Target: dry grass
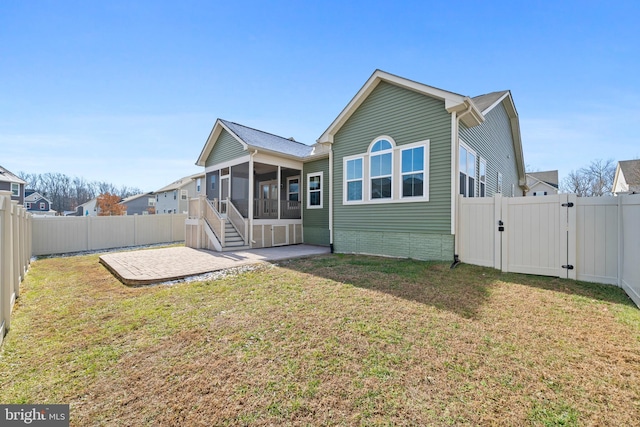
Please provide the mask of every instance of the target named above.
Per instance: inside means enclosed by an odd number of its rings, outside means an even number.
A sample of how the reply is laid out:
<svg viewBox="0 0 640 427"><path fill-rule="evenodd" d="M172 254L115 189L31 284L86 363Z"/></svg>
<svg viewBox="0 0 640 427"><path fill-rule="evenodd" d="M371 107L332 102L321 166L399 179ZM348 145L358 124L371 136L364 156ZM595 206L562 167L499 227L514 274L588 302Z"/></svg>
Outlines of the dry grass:
<svg viewBox="0 0 640 427"><path fill-rule="evenodd" d="M528 276L501 274L493 270L463 265L450 271L447 264L337 255L290 262L207 283L193 283L130 289L117 282L92 256L38 260L27 277L0 360L0 401L4 403L71 403L72 425L549 425L637 425L640 408L640 313L619 288Z"/></svg>

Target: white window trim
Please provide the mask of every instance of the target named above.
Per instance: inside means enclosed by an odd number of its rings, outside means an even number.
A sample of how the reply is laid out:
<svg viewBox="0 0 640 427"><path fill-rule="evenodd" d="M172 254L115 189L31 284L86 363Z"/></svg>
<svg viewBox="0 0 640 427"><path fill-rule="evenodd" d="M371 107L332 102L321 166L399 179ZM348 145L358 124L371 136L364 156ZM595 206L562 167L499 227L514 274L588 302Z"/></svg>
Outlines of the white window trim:
<svg viewBox="0 0 640 427"><path fill-rule="evenodd" d="M497 173L497 180L496 189L496 193L502 193L502 188L503 180L502 173L498 172Z"/></svg>
<svg viewBox="0 0 640 427"><path fill-rule="evenodd" d="M181 200L187 200L188 198L188 190L181 190L180 193Z"/></svg>
<svg viewBox="0 0 640 427"><path fill-rule="evenodd" d="M423 155L424 155L423 162L423 169L420 171L415 171L404 173L402 171L402 155L404 151L412 150L418 148L423 145L416 146L403 146L398 148L400 152L398 157L399 167L398 193L401 199L406 200L424 199L424 196L426 192L426 184L428 173L428 150L426 146L424 146ZM421 173L423 174L423 196L403 196L403 179L405 175L411 175Z"/></svg>
<svg viewBox="0 0 640 427"><path fill-rule="evenodd" d="M286 186L287 194L286 192L287 201L291 201L290 198L290 194L298 194L298 201L299 203L301 199L301 195L300 193L301 187L300 176L296 175L297 176L293 176L287 177L286 182ZM290 182L294 180L298 180L298 191L296 192L291 192L289 191L290 187Z"/></svg>
<svg viewBox="0 0 640 427"><path fill-rule="evenodd" d="M479 157L478 183L478 197L487 197L487 173L488 169L487 162L483 157ZM481 186L481 184L484 184L485 192L484 196L480 194ZM482 178L481 171L483 163L484 165L485 172L484 176L484 180L482 180Z"/></svg>
<svg viewBox="0 0 640 427"><path fill-rule="evenodd" d="M347 156L343 157L343 205L381 204L427 202L429 201L430 145L430 140L424 140L402 145L395 145L395 141L388 136L382 136L375 139L370 145L366 153ZM370 149L379 139L385 139L391 142L393 146L392 165L392 198L382 199L370 199L370 188L371 179L370 174ZM401 151L423 145L425 149L423 195L422 197L402 197ZM363 188L362 188L363 200L348 201L347 197L346 161L363 158Z"/></svg>
<svg viewBox="0 0 640 427"><path fill-rule="evenodd" d="M368 170L365 159L364 155L357 155L355 156L348 156L343 158L343 171L344 175L343 184L343 200L345 204L362 203L364 198L365 192L365 170ZM359 159L362 161L362 178L347 180L347 163L350 161L356 160ZM358 182L359 180L362 184L362 191L360 199L352 200L348 200L348 183L353 182Z"/></svg>
<svg viewBox="0 0 640 427"><path fill-rule="evenodd" d="M45 210L46 206L46 203L44 202L40 202L39 205L39 210Z"/></svg>
<svg viewBox="0 0 640 427"><path fill-rule="evenodd" d="M478 175L479 171L478 165L474 163L474 194L473 198L478 197ZM478 156L476 151L468 146L467 144L462 141L460 141L459 145L467 150L468 155L470 152L475 158L474 162L477 162ZM465 186L466 192L463 197L469 197L469 187L468 185L469 175L466 170L464 173L467 181ZM460 174L460 162L458 162L458 177ZM468 164L468 159L467 157L465 164ZM458 187L458 194L460 190Z"/></svg>
<svg viewBox="0 0 640 427"><path fill-rule="evenodd" d="M367 193L368 202L377 202L381 200L386 201L394 199L394 183L397 182L394 178L395 164L395 153L396 145L394 140L388 136L380 136L372 141L369 146L368 150L369 158L368 156L369 169L369 173L367 178L369 182L369 190ZM371 173L372 166L371 163L374 157L385 155L386 153L391 155L391 174L372 176ZM371 193L372 187L371 183L373 179L380 179L382 178L390 178L391 182L391 193L390 197L384 198L373 198ZM374 145L381 140L386 140L391 144L391 148L386 149L374 152L371 151Z"/></svg>
<svg viewBox="0 0 640 427"><path fill-rule="evenodd" d="M307 209L323 209L323 194L324 190L323 171L318 172L308 173L307 176L307 188L306 186L307 199L306 203ZM320 205L311 205L310 202L311 201L310 194L311 192L310 187L311 177L317 177L320 176L320 189L312 191L319 191L320 195Z"/></svg>
<svg viewBox="0 0 640 427"><path fill-rule="evenodd" d="M20 184L18 183L11 183L10 187L12 195L12 197L19 197L20 195ZM15 191L14 189L15 187Z"/></svg>
<svg viewBox="0 0 640 427"><path fill-rule="evenodd" d="M31 209L31 202L26 202L25 204L25 208L28 210Z"/></svg>

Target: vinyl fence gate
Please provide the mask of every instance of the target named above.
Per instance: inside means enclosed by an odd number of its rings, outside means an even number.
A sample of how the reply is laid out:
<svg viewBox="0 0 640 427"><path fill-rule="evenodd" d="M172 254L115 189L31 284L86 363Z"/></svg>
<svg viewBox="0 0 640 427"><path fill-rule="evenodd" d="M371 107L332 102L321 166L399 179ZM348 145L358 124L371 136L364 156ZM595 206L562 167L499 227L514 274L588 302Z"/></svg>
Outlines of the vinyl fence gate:
<svg viewBox="0 0 640 427"><path fill-rule="evenodd" d="M580 198L573 194L559 194L551 196L507 198L497 195L492 198L460 198L458 217L458 254L461 261L471 264L493 267L502 271L551 276L621 286L640 307L640 195Z"/></svg>

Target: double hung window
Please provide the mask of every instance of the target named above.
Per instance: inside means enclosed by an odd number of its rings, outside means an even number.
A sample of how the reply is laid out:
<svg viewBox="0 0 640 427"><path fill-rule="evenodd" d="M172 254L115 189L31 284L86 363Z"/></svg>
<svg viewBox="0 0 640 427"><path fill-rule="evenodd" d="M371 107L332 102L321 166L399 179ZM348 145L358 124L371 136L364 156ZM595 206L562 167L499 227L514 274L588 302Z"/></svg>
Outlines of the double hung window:
<svg viewBox="0 0 640 427"><path fill-rule="evenodd" d="M307 175L307 209L321 209L323 206L323 186L322 182L323 172L317 172L315 173L311 173Z"/></svg>
<svg viewBox="0 0 640 427"><path fill-rule="evenodd" d="M425 158L425 151L424 146L418 146L418 147L402 150L401 160L402 190L402 197L420 197L424 195L424 174L425 170L424 166Z"/></svg>
<svg viewBox="0 0 640 427"><path fill-rule="evenodd" d="M363 157L356 158L346 161L346 201L360 201L363 197Z"/></svg>
<svg viewBox="0 0 640 427"><path fill-rule="evenodd" d="M459 174L460 194L461 194L467 197L475 197L476 177L476 153L463 144L460 144L459 151Z"/></svg>
<svg viewBox="0 0 640 427"><path fill-rule="evenodd" d="M486 195L486 181L487 163L485 159L481 158L480 157L479 179L479 197L485 197Z"/></svg>
<svg viewBox="0 0 640 427"><path fill-rule="evenodd" d="M362 204L428 201L429 145L429 140L421 141L399 145L389 136L380 136L372 141L366 153L343 157L343 204Z"/></svg>

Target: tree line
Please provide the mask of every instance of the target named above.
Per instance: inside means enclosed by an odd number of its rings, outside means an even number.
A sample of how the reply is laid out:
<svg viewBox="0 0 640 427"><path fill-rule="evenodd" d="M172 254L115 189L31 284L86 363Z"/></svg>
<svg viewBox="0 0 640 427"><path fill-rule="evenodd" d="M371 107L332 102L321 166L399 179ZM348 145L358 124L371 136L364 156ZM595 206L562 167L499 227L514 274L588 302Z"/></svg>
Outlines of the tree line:
<svg viewBox="0 0 640 427"><path fill-rule="evenodd" d="M572 170L563 180L560 187L563 192L568 193L574 193L582 197L588 197L612 195L612 188L615 177L616 163L613 159L604 160L600 159L595 159L587 166L576 170Z"/></svg>
<svg viewBox="0 0 640 427"><path fill-rule="evenodd" d="M87 202L100 195L108 193L117 196L122 199L138 194L143 193L139 188L123 186L119 188L110 183L97 181L90 182L80 177L70 177L61 173L32 173L18 172L19 177L27 183L25 189L29 189L34 190L51 201L51 209L59 212L75 210L78 206Z"/></svg>

